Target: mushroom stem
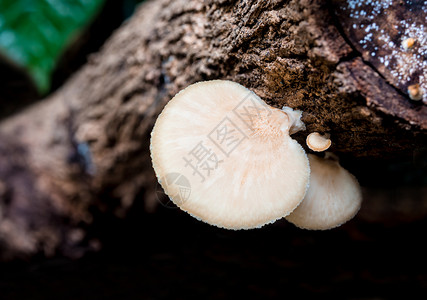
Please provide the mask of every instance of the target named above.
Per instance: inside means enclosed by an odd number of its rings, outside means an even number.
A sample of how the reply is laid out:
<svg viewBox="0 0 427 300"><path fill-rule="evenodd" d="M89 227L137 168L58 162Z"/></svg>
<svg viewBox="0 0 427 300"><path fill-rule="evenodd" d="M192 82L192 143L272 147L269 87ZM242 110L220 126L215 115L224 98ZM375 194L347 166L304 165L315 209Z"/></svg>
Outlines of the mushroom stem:
<svg viewBox="0 0 427 300"><path fill-rule="evenodd" d="M294 110L291 108L283 105L282 110L289 118L290 128L288 133L293 134L300 131L304 131L306 128L305 124L301 121L302 111L298 110Z"/></svg>

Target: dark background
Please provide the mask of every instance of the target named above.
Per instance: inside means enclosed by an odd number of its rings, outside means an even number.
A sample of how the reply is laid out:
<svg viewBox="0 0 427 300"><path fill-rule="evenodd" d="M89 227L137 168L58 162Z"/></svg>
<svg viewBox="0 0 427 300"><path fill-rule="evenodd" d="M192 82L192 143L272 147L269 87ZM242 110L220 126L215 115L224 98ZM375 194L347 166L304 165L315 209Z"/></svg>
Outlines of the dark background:
<svg viewBox="0 0 427 300"><path fill-rule="evenodd" d="M302 230L283 220L256 230L231 231L217 228L198 221L177 208L163 206L162 195L156 210L150 213L146 211L142 193L124 220L106 215L97 216L97 226L91 228L89 235L98 237L103 246L100 252L90 253L80 259L36 257L28 261L16 261L0 265L0 285L1 299L102 299L306 299L321 297L332 299L426 299L427 286L426 201L425 168L414 164L413 160L384 162L364 161L353 162L342 160L344 165L359 177L364 193L364 202L358 215L352 220L338 228L325 231L314 231ZM403 190L404 197L397 196Z"/></svg>
<svg viewBox="0 0 427 300"><path fill-rule="evenodd" d="M425 299L427 284L425 233L426 221L422 220L409 223L385 226L381 224L368 224L357 218L337 229L321 232L300 230L282 220L259 230L243 231L227 231L204 224L177 210L163 209L155 214L147 214L135 208L128 219L122 222L110 222L100 229L104 235L104 249L99 253L90 254L78 261L64 258L35 259L30 262L15 262L1 266L0 287L2 299L95 299L260 299L274 298L297 299L319 296L337 299L410 299Z"/></svg>

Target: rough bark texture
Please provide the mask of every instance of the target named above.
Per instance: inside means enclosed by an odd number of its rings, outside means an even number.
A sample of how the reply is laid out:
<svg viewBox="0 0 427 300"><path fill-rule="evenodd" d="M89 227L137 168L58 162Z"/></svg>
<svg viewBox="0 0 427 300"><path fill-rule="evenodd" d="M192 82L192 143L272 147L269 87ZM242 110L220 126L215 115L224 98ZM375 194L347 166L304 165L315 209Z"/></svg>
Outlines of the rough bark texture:
<svg viewBox="0 0 427 300"><path fill-rule="evenodd" d="M421 125L425 130L427 127L427 107L421 103L414 102L410 103L404 95L408 95L408 86L417 84L425 88L427 84L427 39L426 28L427 7L424 1L372 1L364 0L355 2L334 0L338 19L341 25L342 31L365 62L370 64L372 70L376 70L394 89L399 91L402 96L397 98L395 91L393 97L382 99L387 113L401 117L412 123ZM404 47L404 40L413 39L413 45L409 47ZM423 94L424 103L427 103L427 91ZM393 107L389 107L392 102L397 104Z"/></svg>
<svg viewBox="0 0 427 300"><path fill-rule="evenodd" d="M98 213L123 216L134 201L144 201L148 207L155 197L155 180L150 161L149 148L150 132L157 116L170 98L181 89L196 81L222 78L236 81L251 89L275 108L285 105L304 111L303 120L307 126L307 132L295 134L303 146L305 136L312 131L331 133L333 144L331 151L354 158L371 157L380 159L412 155L413 150L422 146L426 125L425 107L420 114L402 114L401 108L385 103L384 99L397 99L403 105L416 110L410 100L391 87L383 77L367 64L341 34L330 6L313 1L246 1L157 0L145 3L134 17L115 33L99 54L92 56L89 63L53 96L0 124L0 245L3 258L36 253L41 250L48 255L57 251L75 256L98 246L98 241L85 238L84 232Z"/></svg>

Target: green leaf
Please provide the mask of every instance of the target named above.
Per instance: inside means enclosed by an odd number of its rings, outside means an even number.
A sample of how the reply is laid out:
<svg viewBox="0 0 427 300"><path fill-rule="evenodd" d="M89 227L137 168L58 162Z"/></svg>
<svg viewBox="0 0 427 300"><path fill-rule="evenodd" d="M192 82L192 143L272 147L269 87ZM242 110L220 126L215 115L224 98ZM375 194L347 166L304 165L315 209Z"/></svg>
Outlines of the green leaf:
<svg viewBox="0 0 427 300"><path fill-rule="evenodd" d="M41 93L46 93L50 87L51 75L56 63L67 46L83 28L89 24L101 8L105 0L0 0L0 52L28 70Z"/></svg>

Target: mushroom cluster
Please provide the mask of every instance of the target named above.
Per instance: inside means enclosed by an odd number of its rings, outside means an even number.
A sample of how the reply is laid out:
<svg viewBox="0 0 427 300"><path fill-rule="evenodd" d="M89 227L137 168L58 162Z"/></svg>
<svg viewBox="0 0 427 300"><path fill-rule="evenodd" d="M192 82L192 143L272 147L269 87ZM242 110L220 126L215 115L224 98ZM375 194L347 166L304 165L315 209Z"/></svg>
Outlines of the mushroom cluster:
<svg viewBox="0 0 427 300"><path fill-rule="evenodd" d="M257 228L285 217L298 227L312 229L325 229L338 226L353 217L359 208L361 200L359 186L356 180L336 162L307 155L299 143L291 138L291 134L305 129L304 123L300 120L302 112L286 107L279 109L269 106L254 93L241 85L231 81L213 80L193 84L181 91L167 104L158 118L152 131L150 148L153 167L159 182L174 204L196 218L212 225L229 229L246 229Z"/></svg>

